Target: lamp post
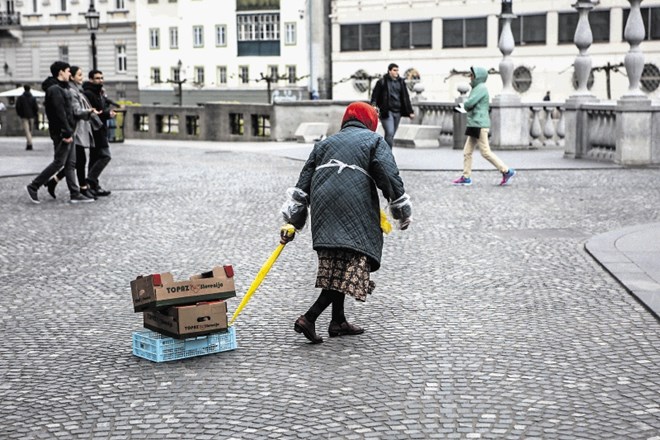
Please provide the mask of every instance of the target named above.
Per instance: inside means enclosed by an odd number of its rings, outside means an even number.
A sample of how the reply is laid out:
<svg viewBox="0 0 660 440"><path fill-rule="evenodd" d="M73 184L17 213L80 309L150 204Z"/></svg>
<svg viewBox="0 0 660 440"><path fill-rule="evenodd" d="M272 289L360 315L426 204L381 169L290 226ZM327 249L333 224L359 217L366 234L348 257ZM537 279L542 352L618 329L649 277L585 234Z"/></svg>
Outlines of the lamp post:
<svg viewBox="0 0 660 440"><path fill-rule="evenodd" d="M87 24L87 29L91 32L92 54L92 61L93 69L96 70L97 68L97 59L96 40L96 36L95 34L99 27L100 16L99 12L95 10L94 4L94 0L90 0L90 5L88 10L85 15L85 19Z"/></svg>
<svg viewBox="0 0 660 440"><path fill-rule="evenodd" d="M178 88L179 105L181 108L182 104L182 84L186 82L188 80L186 79L181 80L181 76L182 66L183 65L181 60L178 60L177 66L177 70L174 79L168 79L167 82L171 83L176 84Z"/></svg>

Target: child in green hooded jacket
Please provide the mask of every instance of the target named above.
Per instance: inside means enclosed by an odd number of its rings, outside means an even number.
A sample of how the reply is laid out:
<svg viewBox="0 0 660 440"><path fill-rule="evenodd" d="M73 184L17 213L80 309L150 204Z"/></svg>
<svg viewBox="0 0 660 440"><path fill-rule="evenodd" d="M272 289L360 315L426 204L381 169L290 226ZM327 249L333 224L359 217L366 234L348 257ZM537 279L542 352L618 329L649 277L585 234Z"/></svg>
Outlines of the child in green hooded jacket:
<svg viewBox="0 0 660 440"><path fill-rule="evenodd" d="M467 137L463 150L464 158L463 174L451 183L455 185L467 186L472 184L471 176L472 168L472 155L475 147L479 149L482 156L500 171L503 177L499 185L504 186L516 173L514 169L507 166L492 152L489 145L488 136L490 126L489 107L489 94L485 83L489 74L485 68L477 67L471 67L471 92L463 105L467 113L467 128L465 133Z"/></svg>

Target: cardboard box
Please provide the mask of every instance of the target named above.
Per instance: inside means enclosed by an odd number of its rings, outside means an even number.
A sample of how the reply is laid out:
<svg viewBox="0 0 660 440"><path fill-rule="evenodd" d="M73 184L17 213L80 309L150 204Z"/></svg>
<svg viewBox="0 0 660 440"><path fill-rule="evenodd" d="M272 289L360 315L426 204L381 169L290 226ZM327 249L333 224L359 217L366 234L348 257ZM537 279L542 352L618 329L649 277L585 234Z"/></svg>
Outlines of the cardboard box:
<svg viewBox="0 0 660 440"><path fill-rule="evenodd" d="M196 275L185 281L174 281L171 273L154 274L146 276L140 276L130 282L135 312L162 309L176 305L191 304L203 301L222 300L236 296L233 276L234 276L232 265L227 265L222 267L216 267L211 271Z"/></svg>
<svg viewBox="0 0 660 440"><path fill-rule="evenodd" d="M223 301L214 301L212 302L204 302L192 305L176 306L160 311L157 310L144 312L144 327L167 336L178 339L182 339L214 333L227 330L228 326L227 313L227 304Z"/></svg>

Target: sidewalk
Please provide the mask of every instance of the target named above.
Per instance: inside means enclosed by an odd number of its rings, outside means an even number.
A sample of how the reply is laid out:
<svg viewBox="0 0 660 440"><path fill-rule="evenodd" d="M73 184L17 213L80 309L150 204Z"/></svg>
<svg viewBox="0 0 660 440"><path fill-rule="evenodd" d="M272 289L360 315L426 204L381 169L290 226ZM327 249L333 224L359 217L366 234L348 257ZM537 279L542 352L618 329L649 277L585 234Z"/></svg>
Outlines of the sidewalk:
<svg viewBox="0 0 660 440"><path fill-rule="evenodd" d="M585 245L586 250L631 293L657 316L660 316L660 224L639 225L613 231L592 238ZM290 142L242 143L230 142L197 142L146 140L129 140L122 144L113 144L112 148L129 148L133 145L140 146L205 149L215 151L249 152L280 156L302 161L306 160L313 145ZM515 151L497 151L496 153L505 163L510 164L520 172L535 170L565 170L614 169L622 167L614 164L587 160L569 159L563 157L563 149L550 149ZM35 151L23 151L24 138L0 138L0 177L29 176L38 174L52 157L50 140L43 138L35 138ZM394 148L394 154L402 171L460 171L462 167L462 152L448 148L422 149ZM473 170L488 170L493 167L475 152Z"/></svg>

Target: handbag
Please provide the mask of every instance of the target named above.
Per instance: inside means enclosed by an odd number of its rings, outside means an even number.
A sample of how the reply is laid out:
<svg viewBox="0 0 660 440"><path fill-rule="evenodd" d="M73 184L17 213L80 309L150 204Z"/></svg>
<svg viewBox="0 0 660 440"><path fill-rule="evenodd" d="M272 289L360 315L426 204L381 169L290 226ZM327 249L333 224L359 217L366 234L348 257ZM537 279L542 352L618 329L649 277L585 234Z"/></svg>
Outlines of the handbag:
<svg viewBox="0 0 660 440"><path fill-rule="evenodd" d="M104 125L103 121L100 118L96 113L90 113L90 122L94 131L97 131L103 127Z"/></svg>

